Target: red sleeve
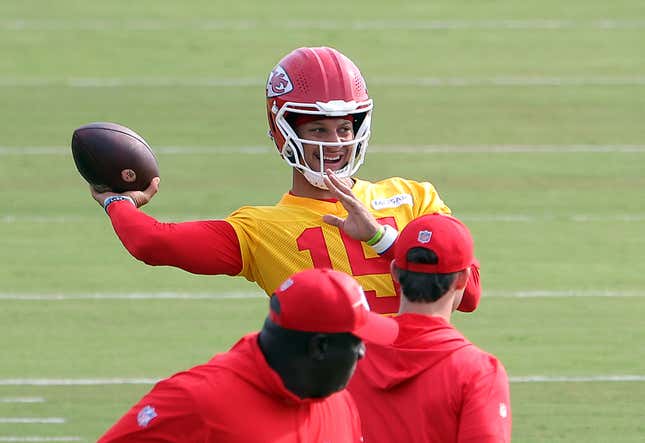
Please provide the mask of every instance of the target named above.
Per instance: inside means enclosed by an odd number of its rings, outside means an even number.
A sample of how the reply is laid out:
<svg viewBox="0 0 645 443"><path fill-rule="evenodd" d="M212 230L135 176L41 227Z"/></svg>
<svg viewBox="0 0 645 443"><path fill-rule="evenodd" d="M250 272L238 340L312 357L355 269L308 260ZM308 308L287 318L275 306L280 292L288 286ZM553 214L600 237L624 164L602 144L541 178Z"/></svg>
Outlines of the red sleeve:
<svg viewBox="0 0 645 443"><path fill-rule="evenodd" d="M471 272L461 301L457 309L463 312L471 312L475 310L479 303L481 292L479 268L480 268L479 263L476 259L471 266Z"/></svg>
<svg viewBox="0 0 645 443"><path fill-rule="evenodd" d="M107 209L114 229L120 240L132 256L150 265L165 265L177 267L196 274L217 274L238 275L242 268L242 261L239 242L233 227L227 222L223 220L195 221L178 223L162 223L142 212L126 201L117 201L109 205Z"/></svg>
<svg viewBox="0 0 645 443"><path fill-rule="evenodd" d="M200 416L195 409L192 400L184 390L168 381L163 381L158 384L134 406L112 427L99 439L97 443L170 443L180 441L188 443L195 443L204 442L206 438L206 429Z"/></svg>
<svg viewBox="0 0 645 443"><path fill-rule="evenodd" d="M481 372L469 383L465 391L459 423L458 438L458 443L506 443L511 441L512 420L508 377L502 364L492 356L488 356L491 365L484 365L489 369L485 372Z"/></svg>

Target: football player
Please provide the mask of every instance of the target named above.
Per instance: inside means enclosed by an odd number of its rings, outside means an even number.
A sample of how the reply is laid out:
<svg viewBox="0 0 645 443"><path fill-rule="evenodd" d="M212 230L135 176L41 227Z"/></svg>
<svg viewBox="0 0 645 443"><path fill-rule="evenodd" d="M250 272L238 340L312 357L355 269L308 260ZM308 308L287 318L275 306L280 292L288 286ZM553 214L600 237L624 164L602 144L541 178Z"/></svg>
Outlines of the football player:
<svg viewBox="0 0 645 443"><path fill-rule="evenodd" d="M431 183L395 178L390 178L374 183L359 179L355 176L365 157L370 136L373 105L364 79L356 65L339 51L328 47L301 47L286 55L270 72L266 87L266 104L270 135L283 159L292 169L292 185L275 206L242 207L222 220L208 220L178 223L161 223L137 209L149 201L158 190L158 178L145 190L121 194L92 192L95 199L105 208L122 243L133 256L151 265L170 265L195 273L240 276L257 283L269 296L288 275L307 268L331 268L353 275L364 288L371 308L378 313L397 313L399 305L399 297L389 271L390 249L399 231L410 221L424 213L451 213ZM471 276L459 310L472 311L477 307L480 295L479 264L473 260Z"/></svg>

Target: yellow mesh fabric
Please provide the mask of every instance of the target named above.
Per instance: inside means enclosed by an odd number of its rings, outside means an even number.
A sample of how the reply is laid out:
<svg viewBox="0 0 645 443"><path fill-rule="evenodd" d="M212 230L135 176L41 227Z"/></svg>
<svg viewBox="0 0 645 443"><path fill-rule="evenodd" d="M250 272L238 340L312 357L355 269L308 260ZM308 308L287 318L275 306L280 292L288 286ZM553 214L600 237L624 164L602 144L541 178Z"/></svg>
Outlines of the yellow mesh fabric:
<svg viewBox="0 0 645 443"><path fill-rule="evenodd" d="M373 252L370 247L343 234L338 228L325 224L322 220L323 214L331 214L346 218L347 213L339 202L322 201L285 194L276 206L252 207L248 206L240 208L226 219L234 228L238 237L242 254L243 268L239 275L256 282L269 295L290 275L298 271L314 267L330 267L354 276L364 288L373 310L384 311L374 307L380 297L395 297L394 285L389 273L389 262ZM377 183L357 180L352 191L369 209L376 218L401 230L409 221L423 214L439 212L449 214L450 210L443 202L432 185L398 178L390 178Z"/></svg>

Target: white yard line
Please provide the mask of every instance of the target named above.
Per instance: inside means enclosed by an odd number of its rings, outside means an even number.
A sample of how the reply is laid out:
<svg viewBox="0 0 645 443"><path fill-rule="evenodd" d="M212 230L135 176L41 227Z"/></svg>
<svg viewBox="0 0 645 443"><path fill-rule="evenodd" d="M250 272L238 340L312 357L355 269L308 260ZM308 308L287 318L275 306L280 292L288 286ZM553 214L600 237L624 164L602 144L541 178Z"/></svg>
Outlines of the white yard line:
<svg viewBox="0 0 645 443"><path fill-rule="evenodd" d="M119 293L111 294L102 293L94 294L20 294L0 293L0 300L33 301L53 301L76 300L149 300L153 299L160 300L174 300L179 299L183 300L244 299L253 299L267 297L263 292L240 292L211 294L205 293L179 293L165 292L163 293L129 293L123 294Z"/></svg>
<svg viewBox="0 0 645 443"><path fill-rule="evenodd" d="M21 379L16 377L15 379L0 379L0 386L90 386L113 385L150 385L155 383L162 379L156 378L92 378L70 379L28 378ZM625 375L619 374L617 375L584 375L562 376L528 375L530 376L509 376L510 383L545 383L568 382L645 382L645 375L637 375L629 374ZM48 420L63 420L65 419L53 418Z"/></svg>
<svg viewBox="0 0 645 443"><path fill-rule="evenodd" d="M159 378L83 378L71 379L49 378L9 378L5 379L0 379L0 386L84 386L107 385L146 385L153 384L160 380Z"/></svg>
<svg viewBox="0 0 645 443"><path fill-rule="evenodd" d="M491 77L377 77L367 79L369 86L402 87L429 87L433 88L458 87L582 87L645 86L645 75L617 76L577 76L567 77L545 76L521 76L500 75ZM136 87L174 88L193 87L226 88L262 88L265 84L265 79L261 78L191 77L132 77L96 78L92 77L82 78L46 78L0 77L0 87L12 87L37 88L54 86L76 88L113 88Z"/></svg>
<svg viewBox="0 0 645 443"><path fill-rule="evenodd" d="M375 145L369 147L369 154L395 155L403 153L434 153L467 154L477 153L492 154L498 153L507 154L545 153L552 154L579 153L645 153L645 145L626 145L622 144L600 145L590 145L575 144L571 145L417 145ZM203 154L210 155L233 154L256 155L277 155L274 147L268 146L173 146L157 146L153 148L157 154L172 155L188 155ZM71 157L71 148L62 146L44 146L40 147L32 146L19 147L15 146L0 146L0 155L13 156L20 156L61 155Z"/></svg>
<svg viewBox="0 0 645 443"><path fill-rule="evenodd" d="M371 146L368 148L370 153L388 154L392 155L402 153L463 153L467 154L478 153L511 153L515 154L532 153L551 153L555 154L566 153L616 153L620 152L624 153L645 152L645 145L623 145L619 144L607 145L593 145L573 144L571 145L481 145L477 146L469 145L413 145Z"/></svg>
<svg viewBox="0 0 645 443"><path fill-rule="evenodd" d="M552 291L536 290L528 290L526 291L484 291L483 297L495 297L518 298L558 298L581 297L599 297L603 298L620 297L645 297L645 290L624 291L604 290L556 290Z"/></svg>
<svg viewBox="0 0 645 443"><path fill-rule="evenodd" d="M30 215L24 216L4 215L0 217L0 223L10 224L17 223L33 223L56 224L63 223L61 224L86 222L92 219L88 217L70 216L28 216Z"/></svg>
<svg viewBox="0 0 645 443"><path fill-rule="evenodd" d="M641 214L577 214L561 215L557 216L553 215L542 215L536 216L532 215L512 214L456 214L460 219L470 222L490 222L497 223L501 222L520 223L553 222L558 221L582 223L589 222L641 222L645 221L645 213Z"/></svg>
<svg viewBox="0 0 645 443"><path fill-rule="evenodd" d="M509 377L510 382L515 383L539 383L562 382L641 382L645 381L645 375L602 375L580 376L543 376L537 375L535 376L525 376Z"/></svg>
<svg viewBox="0 0 645 443"><path fill-rule="evenodd" d="M57 437L35 436L0 436L0 442L72 442L83 441L82 437L70 436Z"/></svg>
<svg viewBox="0 0 645 443"><path fill-rule="evenodd" d="M173 292L147 293L100 293L78 294L36 293L0 293L0 300L27 301L55 301L78 300L196 300L239 299L261 299L267 296L262 292L241 292L211 293L177 293ZM576 297L609 298L636 298L645 297L645 290L627 290L623 291L607 290L536 290L502 291L488 290L484 292L483 297L494 298L565 298Z"/></svg>
<svg viewBox="0 0 645 443"><path fill-rule="evenodd" d="M624 223L642 223L645 219L645 213L637 213L633 214L589 214L549 215L495 214L456 214L461 219L468 222L489 223L533 223L556 222L595 223L617 222ZM0 224L19 224L23 223L46 224L68 224L94 222L101 223L105 219L104 214L100 217L87 216L53 215L44 216L28 215L6 215L0 215ZM158 217L161 221L174 222L174 221L216 219L225 217L227 214L213 215L168 214Z"/></svg>
<svg viewBox="0 0 645 443"><path fill-rule="evenodd" d="M42 403L46 401L43 397L0 397L0 403Z"/></svg>
<svg viewBox="0 0 645 443"><path fill-rule="evenodd" d="M482 20L321 20L261 20L257 19L235 20L182 20L142 19L133 20L109 19L94 19L89 17L81 20L63 19L27 19L17 18L0 20L0 31L176 31L235 31L246 32L254 30L336 30L351 31L425 31L476 30L540 30L551 31L575 29L590 29L608 31L619 29L645 29L645 20L618 19L610 17L592 20L541 19L509 20L496 19Z"/></svg>
<svg viewBox="0 0 645 443"><path fill-rule="evenodd" d="M265 80L258 78L196 78L183 77L179 78L70 78L66 80L58 80L52 79L43 84L47 86L57 85L75 88L102 88L125 87L201 87L230 88L261 87L265 85ZM41 86L42 79L36 79L33 85L35 88ZM27 83L22 86L32 86L30 78L25 80ZM6 80L0 80L0 85L4 85ZM23 80L17 79L19 83ZM7 82L12 79L6 79Z"/></svg>
<svg viewBox="0 0 645 443"><path fill-rule="evenodd" d="M376 77L367 81L370 85L399 87L403 86L426 87L467 87L490 86L506 87L519 86L632 86L645 85L645 76L615 77L568 77L522 76L496 76L487 78L472 78L450 77L446 78L428 77Z"/></svg>
<svg viewBox="0 0 645 443"><path fill-rule="evenodd" d="M66 418L54 417L41 417L43 418L35 417L0 417L0 424L63 424L66 422Z"/></svg>

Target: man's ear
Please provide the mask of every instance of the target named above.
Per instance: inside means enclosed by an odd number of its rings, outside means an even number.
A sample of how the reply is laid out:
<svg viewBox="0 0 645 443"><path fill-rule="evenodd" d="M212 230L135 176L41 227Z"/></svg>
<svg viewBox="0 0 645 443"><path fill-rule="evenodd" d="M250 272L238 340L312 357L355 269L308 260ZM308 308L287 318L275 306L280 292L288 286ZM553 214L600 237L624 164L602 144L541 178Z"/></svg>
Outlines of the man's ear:
<svg viewBox="0 0 645 443"><path fill-rule="evenodd" d="M456 275L455 280L453 284L454 285L454 289L459 290L465 289L470 275L471 270L470 267L461 271Z"/></svg>
<svg viewBox="0 0 645 443"><path fill-rule="evenodd" d="M309 341L308 351L310 359L317 361L321 361L325 359L327 355L329 343L329 338L327 334L314 334Z"/></svg>
<svg viewBox="0 0 645 443"><path fill-rule="evenodd" d="M390 263L390 273L392 277L393 281L395 281L398 285L400 282L399 283L398 273L398 269L395 264L395 262L393 259Z"/></svg>

